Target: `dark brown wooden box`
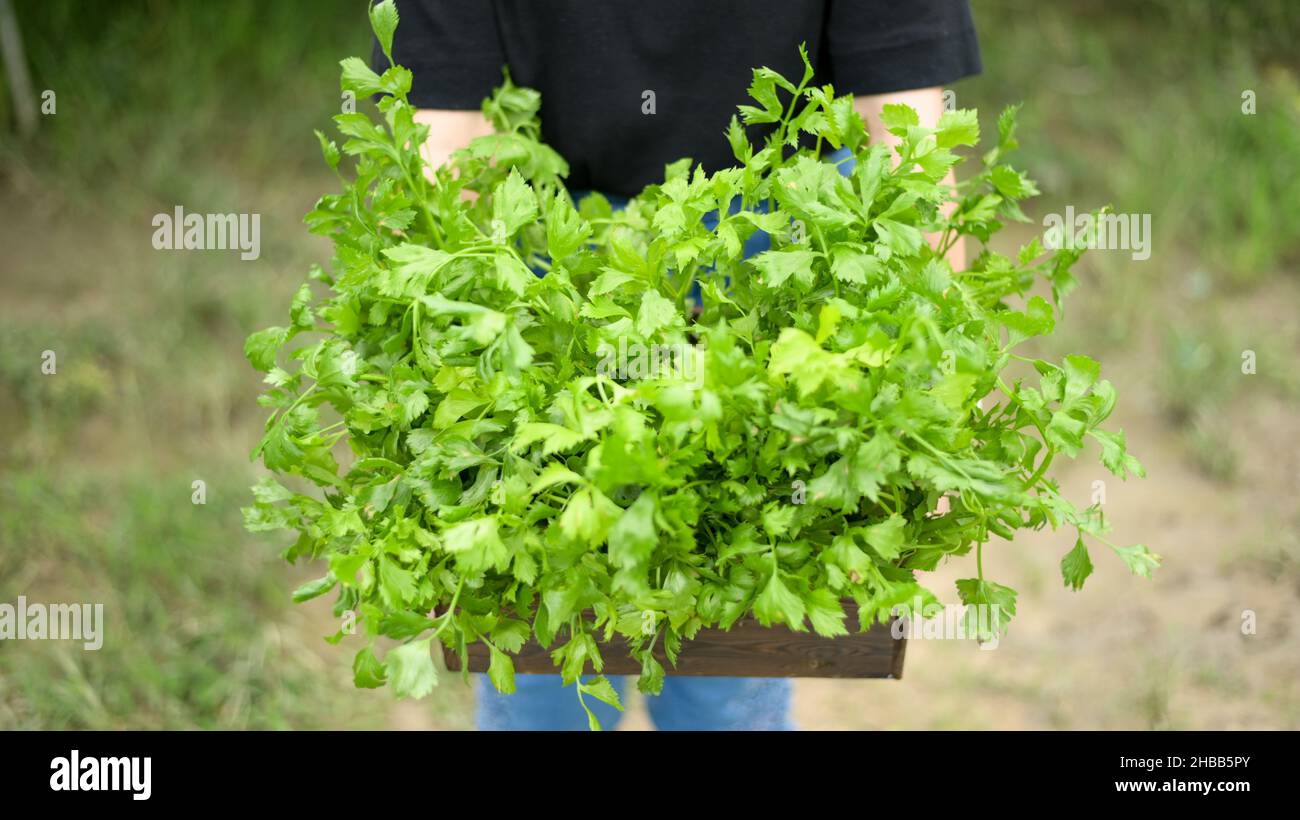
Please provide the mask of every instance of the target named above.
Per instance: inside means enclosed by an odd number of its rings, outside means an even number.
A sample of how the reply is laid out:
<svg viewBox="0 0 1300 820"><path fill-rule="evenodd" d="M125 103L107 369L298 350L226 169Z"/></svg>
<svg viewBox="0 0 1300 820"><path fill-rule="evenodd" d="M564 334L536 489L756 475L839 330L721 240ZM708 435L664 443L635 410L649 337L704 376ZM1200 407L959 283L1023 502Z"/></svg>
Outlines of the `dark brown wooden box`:
<svg viewBox="0 0 1300 820"><path fill-rule="evenodd" d="M749 616L735 623L730 630L702 629L693 640L685 641L674 668L659 647L655 653L669 675L745 677L883 678L901 679L907 639L894 639L888 625L877 624L864 633L857 633L857 606L851 601L843 602L850 635L827 639L812 632L793 632L783 625L765 627ZM558 674L548 650L532 640L513 658L516 674ZM639 675L640 663L629 656L624 640L617 636L609 643L600 645L606 675ZM475 643L468 648L469 672L486 673L490 654L483 643ZM460 671L460 657L444 650L444 660L449 670Z"/></svg>

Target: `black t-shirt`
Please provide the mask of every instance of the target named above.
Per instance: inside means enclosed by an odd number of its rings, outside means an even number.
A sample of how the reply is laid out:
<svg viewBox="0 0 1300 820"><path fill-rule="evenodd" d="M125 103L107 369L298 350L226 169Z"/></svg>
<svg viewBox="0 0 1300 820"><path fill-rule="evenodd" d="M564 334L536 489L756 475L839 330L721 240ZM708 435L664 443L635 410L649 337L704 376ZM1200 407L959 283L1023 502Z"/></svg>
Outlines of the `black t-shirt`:
<svg viewBox="0 0 1300 820"><path fill-rule="evenodd" d="M814 84L832 83L837 93L873 94L937 86L980 72L980 56L967 0L417 0L403 0L393 50L394 61L414 71L411 102L421 108L474 110L501 80L501 67L507 64L516 83L541 91L543 138L570 163L569 187L629 195L662 178L664 164L689 156L712 171L735 163L723 133L737 105L746 102L752 67L769 66L797 82L803 70L796 46L805 41L816 72ZM375 63L387 65L376 47Z"/></svg>

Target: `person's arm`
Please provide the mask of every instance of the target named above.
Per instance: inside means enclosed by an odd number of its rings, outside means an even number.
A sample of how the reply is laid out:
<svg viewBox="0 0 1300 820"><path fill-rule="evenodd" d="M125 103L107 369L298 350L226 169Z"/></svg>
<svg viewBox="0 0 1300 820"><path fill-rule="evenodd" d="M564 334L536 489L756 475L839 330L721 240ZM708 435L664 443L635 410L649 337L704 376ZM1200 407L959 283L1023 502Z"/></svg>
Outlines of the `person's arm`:
<svg viewBox="0 0 1300 820"><path fill-rule="evenodd" d="M937 87L855 97L855 110L864 118L871 142L895 146L902 140L887 130L881 120L881 113L885 104L906 104L917 111L921 126L934 128L943 112L942 88ZM964 238L959 238L945 257L955 270L961 271L966 265ZM940 233L926 235L932 246L937 247L941 239ZM943 183L949 186L955 185L955 174L950 170ZM955 202L945 204L944 215L950 214L955 207Z"/></svg>
<svg viewBox="0 0 1300 820"><path fill-rule="evenodd" d="M436 182L434 172L448 161L452 153L467 146L473 139L493 133L492 126L479 110L418 109L415 115L416 122L430 126L429 138L420 149L426 163L425 172L431 182Z"/></svg>
<svg viewBox="0 0 1300 820"><path fill-rule="evenodd" d="M864 119L871 142L894 146L901 142L900 138L887 131L880 118L885 104L906 104L917 111L920 124L926 127L934 127L943 112L942 88L935 87L921 89L855 97L854 107ZM965 267L964 238L959 237L945 257L957 272ZM951 510L950 498L945 495L939 498L932 516L943 516ZM932 246L937 247L942 237L938 232L926 235ZM955 174L950 170L944 181L945 185L955 185ZM944 214L950 214L956 203L947 203Z"/></svg>
<svg viewBox="0 0 1300 820"><path fill-rule="evenodd" d="M481 103L501 81L502 66L507 62L501 46L493 4L455 0L404 0L401 5L401 22L394 33L392 47L393 62L409 69L414 75L408 101L417 108L415 120L430 127L429 137L421 149L428 176L447 162L452 153L467 146L474 138L491 134L493 130L481 112ZM380 73L388 67L389 61L376 39L372 53L372 66Z"/></svg>
<svg viewBox="0 0 1300 820"><path fill-rule="evenodd" d="M917 111L922 126L933 127L943 113L943 92L955 81L980 73L981 61L969 0L827 0L825 50L831 81L838 92L855 94L855 108L864 119L872 141L892 145L899 141L883 127L879 116L886 103L905 103ZM965 251L960 240L945 256L958 271L965 266ZM951 185L955 179L950 174L943 182ZM930 236L932 246L938 237Z"/></svg>

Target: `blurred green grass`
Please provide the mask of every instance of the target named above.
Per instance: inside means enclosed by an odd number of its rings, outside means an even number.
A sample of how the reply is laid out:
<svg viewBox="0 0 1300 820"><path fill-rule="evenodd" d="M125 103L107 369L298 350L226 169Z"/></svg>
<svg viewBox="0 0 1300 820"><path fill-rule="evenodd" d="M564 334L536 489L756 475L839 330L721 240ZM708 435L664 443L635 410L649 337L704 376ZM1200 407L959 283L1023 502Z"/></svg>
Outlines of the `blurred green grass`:
<svg viewBox="0 0 1300 820"><path fill-rule="evenodd" d="M369 728L391 726L391 695L352 687L348 646L331 647L321 639L338 628L326 606L295 607L288 594L312 570L285 567L276 542L244 533L239 510L257 473L246 456L261 424L257 378L242 359L243 336L276 315L308 264L328 257L328 246L309 241L300 217L332 183L311 132L338 110L337 61L370 45L363 5L353 2L301 4L152 2L126 6L51 3L18 8L36 90L55 89L58 108L30 143L18 139L7 122L0 129L6 272L0 287L0 537L0 600L103 602L107 620L104 647L93 653L67 642L0 642L0 728ZM149 217L179 202L193 209L262 213L262 260L242 265L223 252L164 254L149 247ZM450 685L428 712L464 711L464 689ZM57 373L40 373L44 350L57 354ZM195 479L206 482L206 504L190 503Z"/></svg>
<svg viewBox="0 0 1300 820"><path fill-rule="evenodd" d="M92 653L66 642L8 642L0 654L0 726L40 728L208 728L363 727L383 724L383 704L354 697L348 677L332 672L325 654L303 640L303 627L282 616L285 582L272 551L239 538L238 503L246 488L242 474L209 481L207 506L190 504L190 475L157 473L93 475L41 472L5 476L1 488L0 541L23 548L0 550L0 599L13 603L21 593L31 601L74 601L104 604L104 647Z"/></svg>
<svg viewBox="0 0 1300 820"><path fill-rule="evenodd" d="M326 261L330 248L308 237L299 220L318 196L335 188L311 132L338 110L337 60L370 48L363 4L352 0L204 4L155 1L134 4L20 3L17 9L37 90L56 89L59 109L29 142L14 136L7 99L0 99L0 244L7 248L0 295L0 597L104 602L110 615L105 649L91 654L54 642L0 642L0 727L365 727L393 725L389 694L351 688L348 652L319 640L334 629L326 606L294 607L288 594L311 570L284 567L274 541L244 534L237 513L256 474L246 455L261 426L257 377L241 356L244 335L280 320L309 263ZM1030 213L1113 204L1118 211L1153 214L1153 259L1139 264L1120 254L1091 254L1082 271L1088 283L1056 343L1071 350L1129 352L1153 378L1167 420L1188 430L1188 463L1231 483L1235 472L1216 441L1198 441L1198 419L1231 411L1252 396L1229 374L1243 345L1259 347L1267 391L1294 398L1295 331L1275 333L1262 342L1220 305L1295 278L1300 241L1300 87L1292 35L1300 29L1300 5L1289 0L1039 4L975 0L987 71L957 87L958 105L980 107L986 126L1002 105L1024 101L1021 162L1048 192ZM223 252L161 253L149 248L149 217L180 202L197 211L262 212L263 259L243 264ZM466 725L466 693L451 685L423 706L434 725ZM1268 559L1289 584L1299 563L1292 551ZM43 377L39 362L44 349L58 353L58 374ZM207 481L208 504L190 504L191 480ZM1256 91L1257 114L1241 114L1241 92ZM1159 724L1157 697L1139 719ZM1237 484L1244 499L1260 489Z"/></svg>
<svg viewBox="0 0 1300 820"><path fill-rule="evenodd" d="M197 3L156 0L126 4L55 2L16 5L35 88L55 90L59 114L43 118L38 145L4 145L7 160L36 159L44 180L61 185L70 199L84 203L138 193L167 203L184 202L221 190L226 182L247 182L269 173L282 178L318 170L317 154L303 149L313 144L311 132L338 103L337 64L340 57L368 49L365 4L348 0L324 0L312 4L243 2ZM7 99L2 116L10 116Z"/></svg>
<svg viewBox="0 0 1300 820"><path fill-rule="evenodd" d="M1166 422L1181 430L1193 464L1205 474L1225 481L1234 475L1238 455L1214 428L1223 413L1250 398L1240 370L1240 353L1250 348L1269 360L1256 387L1288 401L1299 396L1294 352L1300 342L1300 325L1247 327L1223 309L1225 300L1266 299L1271 283L1296 280L1300 258L1300 104L1300 59L1291 40L1300 27L1300 4L1284 0L1156 0L1136 5L1098 0L1027 6L1007 0L982 0L973 4L985 51L985 73L961 87L957 104L979 106L988 118L1000 105L1023 101L1020 162L1045 192L1031 207L1037 217L1072 205L1077 213L1109 203L1117 213L1151 214L1151 260L1134 262L1125 251L1087 253L1080 269L1087 288L1070 305L1071 316L1050 343L1054 352L1123 350L1153 335L1159 342L1152 368ZM1245 93L1253 94L1253 113L1245 113Z"/></svg>
<svg viewBox="0 0 1300 820"><path fill-rule="evenodd" d="M958 103L1025 100L1022 160L1042 182L1046 194L1034 210L1061 203L1112 203L1119 213L1152 213L1157 253L1168 266L1194 258L1215 268L1216 283L1226 288L1257 282L1300 260L1300 221L1293 216L1300 207L1300 84L1297 80L1297 53L1291 40L1300 28L1300 6L1290 0L1164 0L1135 4L1085 0L1068 4L1023 4L999 0L977 0L975 14L985 48L985 70L958 99ZM1243 114L1243 92L1254 92L1255 114Z"/></svg>

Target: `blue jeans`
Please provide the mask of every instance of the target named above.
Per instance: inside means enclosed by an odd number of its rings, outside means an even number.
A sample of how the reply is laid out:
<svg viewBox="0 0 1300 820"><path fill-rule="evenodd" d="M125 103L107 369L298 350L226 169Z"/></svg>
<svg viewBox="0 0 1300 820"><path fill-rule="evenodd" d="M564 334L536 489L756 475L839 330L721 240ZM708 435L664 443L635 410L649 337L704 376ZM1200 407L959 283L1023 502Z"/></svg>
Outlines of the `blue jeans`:
<svg viewBox="0 0 1300 820"><path fill-rule="evenodd" d="M790 679L667 676L661 695L648 697L648 711L659 730L794 730L789 713L792 687ZM514 695L500 695L484 675L475 675L476 725L481 730L586 730L588 721L572 687L563 686L559 675L517 675ZM593 698L586 699L604 729L616 727L621 713ZM770 239L765 232L755 231L743 245L746 258L770 248ZM626 689L625 680L616 677L610 680L622 700ZM615 211L626 206L627 198L606 196ZM718 224L717 212L704 215L704 223L711 231ZM693 295L699 303L700 296L697 283ZM575 202L587 193L574 192ZM740 203L737 199L732 206L733 213Z"/></svg>
<svg viewBox="0 0 1300 820"><path fill-rule="evenodd" d="M791 680L787 679L667 676L660 696L647 696L648 712L657 729L669 731L690 730L736 731L753 730L788 731L795 728L790 718ZM509 696L498 693L484 675L475 675L476 725L479 730L534 731L586 730L589 724L574 687L563 685L559 675L521 675L515 676L517 691ZM604 729L613 729L622 715L614 708L587 696L586 700ZM609 680L624 701L627 687L625 678L613 678Z"/></svg>

